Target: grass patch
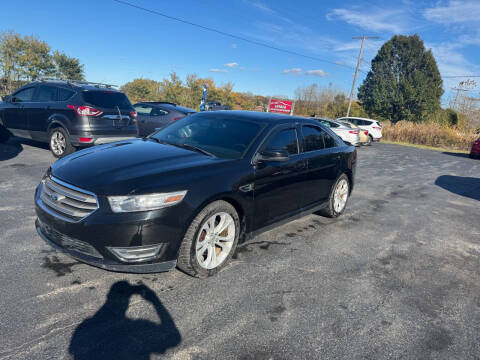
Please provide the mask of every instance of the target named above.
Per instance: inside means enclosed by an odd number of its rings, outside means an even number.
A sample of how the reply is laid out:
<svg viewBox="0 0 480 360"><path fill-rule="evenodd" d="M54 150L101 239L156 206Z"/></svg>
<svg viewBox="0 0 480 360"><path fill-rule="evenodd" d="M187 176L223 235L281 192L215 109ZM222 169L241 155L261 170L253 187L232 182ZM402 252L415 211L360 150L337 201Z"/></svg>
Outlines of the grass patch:
<svg viewBox="0 0 480 360"><path fill-rule="evenodd" d="M395 141L385 140L382 139L382 143L392 144L404 146L413 147L422 149L438 151L443 152L449 152L456 153L469 154L470 152L471 151L456 149L446 148L440 147L436 147L424 145L407 143L408 142L399 142Z"/></svg>

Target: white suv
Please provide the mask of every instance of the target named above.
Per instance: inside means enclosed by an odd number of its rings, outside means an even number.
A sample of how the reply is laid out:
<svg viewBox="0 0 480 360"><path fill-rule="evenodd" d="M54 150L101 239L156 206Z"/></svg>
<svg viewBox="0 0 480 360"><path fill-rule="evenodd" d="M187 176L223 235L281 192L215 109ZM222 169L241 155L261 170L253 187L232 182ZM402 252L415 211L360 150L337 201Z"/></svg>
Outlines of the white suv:
<svg viewBox="0 0 480 360"><path fill-rule="evenodd" d="M371 119L356 117L343 117L336 120L341 121L348 121L356 125L362 129L368 130L369 134L373 141L380 141L382 137L382 125L378 121Z"/></svg>

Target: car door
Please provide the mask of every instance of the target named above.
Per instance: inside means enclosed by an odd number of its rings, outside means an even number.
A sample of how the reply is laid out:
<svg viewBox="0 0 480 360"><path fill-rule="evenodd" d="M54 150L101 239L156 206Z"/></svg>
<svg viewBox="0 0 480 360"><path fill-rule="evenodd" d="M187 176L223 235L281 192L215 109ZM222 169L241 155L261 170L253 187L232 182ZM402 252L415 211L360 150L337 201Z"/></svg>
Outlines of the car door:
<svg viewBox="0 0 480 360"><path fill-rule="evenodd" d="M31 131L32 138L39 140L45 140L47 137L47 125L49 117L55 110L55 106L57 98L57 87L50 85L40 85L34 96L33 101L24 107L25 115L29 130Z"/></svg>
<svg viewBox="0 0 480 360"><path fill-rule="evenodd" d="M260 161L256 163L255 168L254 194L255 208L255 212L254 227L257 229L268 225L289 216L297 211L302 207L304 191L303 186L305 180L306 163L299 151L299 138L297 126L293 124L281 126L275 129L260 148L258 154L265 150L287 150L289 154L289 160L280 162L272 161Z"/></svg>
<svg viewBox="0 0 480 360"><path fill-rule="evenodd" d="M35 85L30 87L24 88L12 94L9 106L5 109L4 114L4 120L6 127L10 129L14 135L21 136L29 136L27 122L24 110L25 104L29 104L32 100L36 89Z"/></svg>
<svg viewBox="0 0 480 360"><path fill-rule="evenodd" d="M319 126L308 123L302 125L301 129L302 139L302 151L307 162L308 180L305 185L305 197L306 201L305 206L314 206L328 200L331 188L336 179L337 171L337 164L340 158L340 150L336 139L329 133Z"/></svg>

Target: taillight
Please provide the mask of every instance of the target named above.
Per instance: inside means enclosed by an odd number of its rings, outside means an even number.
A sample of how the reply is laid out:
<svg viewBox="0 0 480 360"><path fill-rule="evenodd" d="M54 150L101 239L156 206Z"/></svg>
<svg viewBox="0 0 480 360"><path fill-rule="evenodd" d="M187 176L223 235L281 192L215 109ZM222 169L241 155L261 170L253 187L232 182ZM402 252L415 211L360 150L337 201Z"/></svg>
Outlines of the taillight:
<svg viewBox="0 0 480 360"><path fill-rule="evenodd" d="M183 117L175 117L173 120L173 121L177 121Z"/></svg>
<svg viewBox="0 0 480 360"><path fill-rule="evenodd" d="M90 142L92 139L93 138L85 137L80 137L78 138L79 142Z"/></svg>
<svg viewBox="0 0 480 360"><path fill-rule="evenodd" d="M373 129L382 130L382 128L377 126L372 126Z"/></svg>
<svg viewBox="0 0 480 360"><path fill-rule="evenodd" d="M130 116L135 119L137 118L137 111L133 110L135 111L131 111L130 114Z"/></svg>
<svg viewBox="0 0 480 360"><path fill-rule="evenodd" d="M364 131L364 134L367 135L368 135L368 131Z"/></svg>
<svg viewBox="0 0 480 360"><path fill-rule="evenodd" d="M357 135L359 134L359 130L350 130L349 133Z"/></svg>
<svg viewBox="0 0 480 360"><path fill-rule="evenodd" d="M89 106L83 106L71 105L67 105L68 108L75 111L78 115L83 116L98 116L102 114L102 111L99 110Z"/></svg>

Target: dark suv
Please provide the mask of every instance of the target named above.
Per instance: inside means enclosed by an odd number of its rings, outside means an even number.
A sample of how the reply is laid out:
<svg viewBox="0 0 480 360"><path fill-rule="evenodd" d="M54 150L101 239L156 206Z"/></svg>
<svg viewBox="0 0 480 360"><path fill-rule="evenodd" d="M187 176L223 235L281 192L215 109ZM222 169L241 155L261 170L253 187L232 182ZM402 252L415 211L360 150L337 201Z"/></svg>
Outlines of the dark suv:
<svg viewBox="0 0 480 360"><path fill-rule="evenodd" d="M10 95L2 97L4 102L0 102L0 143L7 141L11 134L18 136L49 143L51 151L55 157L61 157L74 151L78 147L84 147L131 138L135 138L138 134L136 119L137 114L125 94L112 88L111 86L102 84L65 80L45 80L31 83L20 88Z"/></svg>
<svg viewBox="0 0 480 360"><path fill-rule="evenodd" d="M179 106L173 103L167 102L140 102L133 105L138 115L138 120L139 136L144 137L154 132L155 130L160 129L188 115L194 114L196 111L190 108Z"/></svg>

